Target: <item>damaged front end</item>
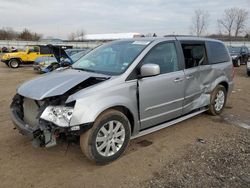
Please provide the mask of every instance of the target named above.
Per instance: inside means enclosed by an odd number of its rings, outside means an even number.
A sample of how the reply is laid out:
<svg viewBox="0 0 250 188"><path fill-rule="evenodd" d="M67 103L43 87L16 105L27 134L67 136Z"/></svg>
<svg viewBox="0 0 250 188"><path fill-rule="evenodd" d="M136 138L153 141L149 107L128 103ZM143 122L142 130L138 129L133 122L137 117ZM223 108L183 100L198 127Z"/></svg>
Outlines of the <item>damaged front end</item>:
<svg viewBox="0 0 250 188"><path fill-rule="evenodd" d="M69 104L64 104L62 98L58 97L54 97L46 99L42 101L38 101L26 98L18 94L16 94L11 105L11 115L13 122L20 133L27 136L34 141L31 142L35 146L47 147L51 147L56 145L57 139L62 138L69 140L75 140L82 133L92 127L91 123L86 125L69 126L70 124L70 120L72 116L74 107L74 102Z"/></svg>
<svg viewBox="0 0 250 188"><path fill-rule="evenodd" d="M57 142L57 140L61 138L72 141L77 141L78 137L85 131L92 127L92 122L88 123L71 126L70 122L74 112L75 101L69 103L65 103L69 96L85 88L107 80L107 78L89 77L89 78L78 84L74 86L63 94L39 100L22 95L18 93L14 97L10 107L11 113L11 118L16 127L20 133L27 136L31 139L34 146L48 147L55 146Z"/></svg>

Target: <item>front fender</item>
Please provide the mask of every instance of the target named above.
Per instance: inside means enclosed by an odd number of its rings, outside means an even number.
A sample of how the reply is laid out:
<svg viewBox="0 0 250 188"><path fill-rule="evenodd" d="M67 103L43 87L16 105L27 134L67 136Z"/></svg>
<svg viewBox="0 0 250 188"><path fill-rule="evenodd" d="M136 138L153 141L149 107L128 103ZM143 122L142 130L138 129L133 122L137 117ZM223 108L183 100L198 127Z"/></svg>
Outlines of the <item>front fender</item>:
<svg viewBox="0 0 250 188"><path fill-rule="evenodd" d="M112 95L114 96L109 96L102 98L96 99L95 97L91 98L86 98L79 100L77 100L75 105L73 115L70 124L71 126L88 123L93 122L94 122L97 117L104 111L107 109L117 106L122 106L128 109L133 115L134 119L134 123L138 122L138 113L136 99L136 94L134 97L130 96L130 98L125 97L116 95L117 96Z"/></svg>

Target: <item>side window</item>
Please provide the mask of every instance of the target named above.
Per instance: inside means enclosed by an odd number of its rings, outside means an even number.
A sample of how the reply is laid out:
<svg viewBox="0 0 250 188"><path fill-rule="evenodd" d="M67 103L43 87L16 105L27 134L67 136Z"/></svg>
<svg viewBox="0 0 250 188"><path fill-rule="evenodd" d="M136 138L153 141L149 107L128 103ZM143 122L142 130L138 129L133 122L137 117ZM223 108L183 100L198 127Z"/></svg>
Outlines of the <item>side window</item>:
<svg viewBox="0 0 250 188"><path fill-rule="evenodd" d="M208 53L209 53L208 55L210 64L214 64L226 62L230 61L230 57L228 53L228 51L223 43L215 41L208 41L206 42L207 44Z"/></svg>
<svg viewBox="0 0 250 188"><path fill-rule="evenodd" d="M179 70L178 65L177 51L176 50L175 43L171 42L167 43L162 43L155 46L146 56L143 60L142 64L150 64L150 63L159 65L161 74L177 71Z"/></svg>
<svg viewBox="0 0 250 188"><path fill-rule="evenodd" d="M29 46L29 52L39 52L39 47L35 46L31 46L30 48Z"/></svg>
<svg viewBox="0 0 250 188"><path fill-rule="evenodd" d="M205 48L205 44L182 44L182 48L184 56L185 62L185 67L186 69L208 64L206 52Z"/></svg>
<svg viewBox="0 0 250 188"><path fill-rule="evenodd" d="M38 46L34 46L34 52L39 52L39 47Z"/></svg>

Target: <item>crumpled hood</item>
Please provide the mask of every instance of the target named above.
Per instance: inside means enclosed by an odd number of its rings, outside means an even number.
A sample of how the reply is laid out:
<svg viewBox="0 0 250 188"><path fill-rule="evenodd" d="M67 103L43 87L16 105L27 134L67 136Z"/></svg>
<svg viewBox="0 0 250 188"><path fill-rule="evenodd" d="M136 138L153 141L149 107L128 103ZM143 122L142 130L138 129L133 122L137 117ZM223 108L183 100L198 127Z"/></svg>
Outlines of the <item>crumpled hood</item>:
<svg viewBox="0 0 250 188"><path fill-rule="evenodd" d="M61 95L68 91L75 86L86 80L91 77L100 77L107 78L110 76L105 75L88 72L80 71L81 70L66 69L68 70L54 71L52 72L36 78L26 82L21 85L17 90L18 94L22 95L22 96L36 100L41 100L48 97L56 96Z"/></svg>

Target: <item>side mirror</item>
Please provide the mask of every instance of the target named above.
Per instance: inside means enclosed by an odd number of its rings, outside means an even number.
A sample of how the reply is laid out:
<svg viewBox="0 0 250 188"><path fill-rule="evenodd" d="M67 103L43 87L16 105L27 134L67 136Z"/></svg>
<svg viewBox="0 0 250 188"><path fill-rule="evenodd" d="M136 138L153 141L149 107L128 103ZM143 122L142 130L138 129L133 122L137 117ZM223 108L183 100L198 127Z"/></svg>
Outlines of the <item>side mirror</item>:
<svg viewBox="0 0 250 188"><path fill-rule="evenodd" d="M140 77L146 77L155 76L160 74L160 69L159 65L155 64L144 64L140 69L140 75L141 73Z"/></svg>

